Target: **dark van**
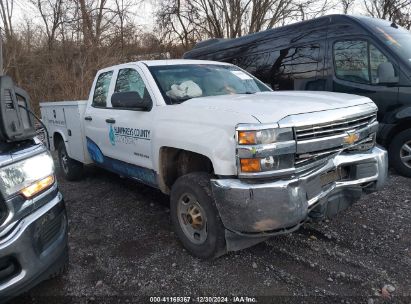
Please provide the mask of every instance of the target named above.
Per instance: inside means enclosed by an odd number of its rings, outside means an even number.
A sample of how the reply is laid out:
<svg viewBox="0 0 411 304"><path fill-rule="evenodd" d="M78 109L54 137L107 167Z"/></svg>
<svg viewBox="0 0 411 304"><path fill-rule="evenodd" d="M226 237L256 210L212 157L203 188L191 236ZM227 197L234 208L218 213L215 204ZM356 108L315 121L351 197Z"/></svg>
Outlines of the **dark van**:
<svg viewBox="0 0 411 304"><path fill-rule="evenodd" d="M377 141L388 149L391 165L401 174L411 177L411 33L394 23L369 17L338 15L331 15L257 33L234 39L212 39L198 43L192 50L184 54L184 58L203 59L228 62L239 66L269 85L275 90L300 90L341 92L366 96L372 99L379 107L378 118L380 125Z"/></svg>

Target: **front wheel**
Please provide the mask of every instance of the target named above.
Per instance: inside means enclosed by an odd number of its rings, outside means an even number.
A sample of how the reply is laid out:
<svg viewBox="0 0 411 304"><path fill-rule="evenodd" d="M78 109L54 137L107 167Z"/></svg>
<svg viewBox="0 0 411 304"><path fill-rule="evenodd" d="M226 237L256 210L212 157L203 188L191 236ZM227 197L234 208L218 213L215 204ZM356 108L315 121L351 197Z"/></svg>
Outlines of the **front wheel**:
<svg viewBox="0 0 411 304"><path fill-rule="evenodd" d="M389 155L391 164L397 172L404 176L411 177L411 129L403 131L396 135L393 140L389 148Z"/></svg>
<svg viewBox="0 0 411 304"><path fill-rule="evenodd" d="M62 172L64 176L67 180L72 181L78 180L82 177L83 171L83 164L77 161L70 158L67 153L65 145L63 141L59 141L61 142L58 145L58 154L59 164Z"/></svg>
<svg viewBox="0 0 411 304"><path fill-rule="evenodd" d="M199 258L214 258L224 254L226 250L224 227L222 223L217 209L215 205L211 194L210 179L210 175L202 172L198 172L185 175L179 178L172 187L170 212L172 221L177 234L183 245L190 253Z"/></svg>

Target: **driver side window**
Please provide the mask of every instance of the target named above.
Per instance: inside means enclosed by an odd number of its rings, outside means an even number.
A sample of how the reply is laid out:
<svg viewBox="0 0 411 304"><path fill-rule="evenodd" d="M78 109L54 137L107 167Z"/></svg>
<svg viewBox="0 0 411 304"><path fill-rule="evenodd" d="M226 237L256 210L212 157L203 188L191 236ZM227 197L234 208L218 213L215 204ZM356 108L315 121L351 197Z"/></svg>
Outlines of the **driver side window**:
<svg viewBox="0 0 411 304"><path fill-rule="evenodd" d="M372 44L364 40L348 40L346 41L339 41L334 44L333 52L336 77L343 80L359 83L378 85L379 84L398 82L398 73L394 66L383 53Z"/></svg>
<svg viewBox="0 0 411 304"><path fill-rule="evenodd" d="M137 92L142 99L151 99L146 88L144 81L136 70L131 68L126 68L119 71L115 87L115 92L133 92L131 91Z"/></svg>

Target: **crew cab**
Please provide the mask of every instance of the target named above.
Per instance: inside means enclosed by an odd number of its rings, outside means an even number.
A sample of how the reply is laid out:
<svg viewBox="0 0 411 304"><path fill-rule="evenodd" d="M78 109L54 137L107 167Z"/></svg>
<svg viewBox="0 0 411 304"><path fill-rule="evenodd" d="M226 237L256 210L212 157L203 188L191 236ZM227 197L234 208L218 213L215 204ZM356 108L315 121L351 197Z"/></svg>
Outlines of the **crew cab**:
<svg viewBox="0 0 411 304"><path fill-rule="evenodd" d="M328 218L349 206L365 193L375 191L383 185L387 175L387 152L374 144L378 127L376 106L369 98L346 94L325 92L273 92L263 83L241 69L231 64L209 61L185 60L160 60L135 62L104 68L97 73L87 101L57 102L41 103L42 118L48 129L52 149L57 149L64 176L70 180L81 178L83 165L95 165L159 189L170 196L170 215L177 234L183 244L193 255L204 258L218 257L226 252L248 247L275 235L295 231L307 220Z"/></svg>

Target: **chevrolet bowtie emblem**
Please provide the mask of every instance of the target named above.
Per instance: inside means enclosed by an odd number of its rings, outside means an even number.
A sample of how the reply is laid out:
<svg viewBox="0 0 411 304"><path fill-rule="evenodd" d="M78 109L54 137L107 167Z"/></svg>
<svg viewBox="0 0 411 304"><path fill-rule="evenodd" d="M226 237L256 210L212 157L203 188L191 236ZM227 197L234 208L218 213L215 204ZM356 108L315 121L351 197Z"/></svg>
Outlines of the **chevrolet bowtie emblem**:
<svg viewBox="0 0 411 304"><path fill-rule="evenodd" d="M349 134L343 138L344 142L344 143L349 145L353 144L357 141L359 140L359 135L355 133L351 133L353 134Z"/></svg>

